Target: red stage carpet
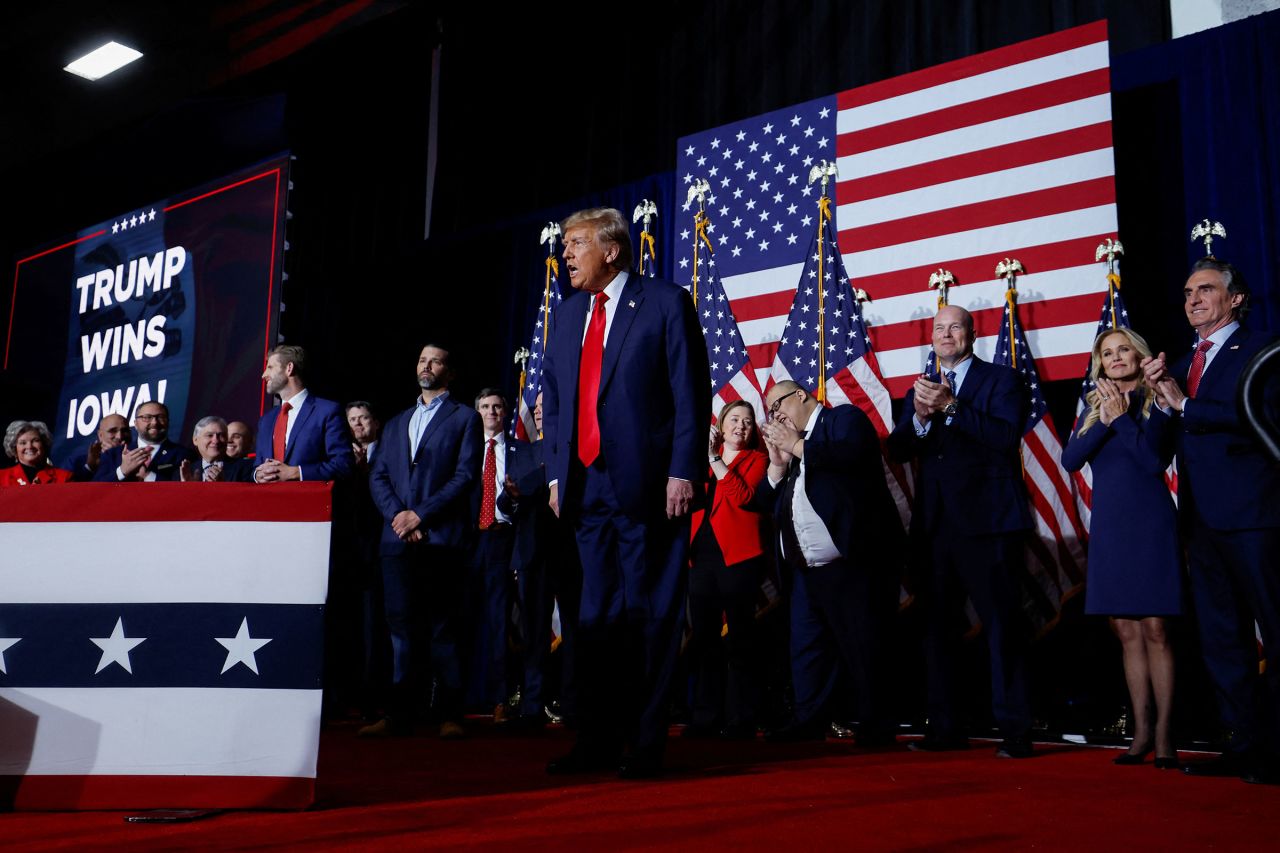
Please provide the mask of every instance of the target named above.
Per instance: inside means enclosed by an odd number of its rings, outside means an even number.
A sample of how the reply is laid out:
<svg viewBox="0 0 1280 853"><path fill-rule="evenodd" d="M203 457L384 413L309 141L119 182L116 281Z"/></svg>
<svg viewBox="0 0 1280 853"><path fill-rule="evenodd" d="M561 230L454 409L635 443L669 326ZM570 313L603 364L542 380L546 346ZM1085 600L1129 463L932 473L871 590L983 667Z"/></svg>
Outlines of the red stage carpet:
<svg viewBox="0 0 1280 853"><path fill-rule="evenodd" d="M1114 750L1039 744L1035 759L995 760L991 744L979 742L968 752L928 755L904 750L862 751L838 741L812 745L730 744L672 739L669 776L657 781L623 782L605 774L568 780L547 778L542 765L569 745L570 734L554 730L538 736L507 736L478 721L469 740L445 743L430 737L375 742L357 741L349 728L328 729L322 737L317 805L304 813L226 813L185 825L126 824L119 812L0 814L0 850L107 849L125 850L318 848L419 849L427 848L554 849L570 853L637 848L716 849L836 849L934 850L950 848L1050 849L1272 849L1280 835L1280 788L1247 785L1237 779L1199 779L1150 767L1113 767Z"/></svg>

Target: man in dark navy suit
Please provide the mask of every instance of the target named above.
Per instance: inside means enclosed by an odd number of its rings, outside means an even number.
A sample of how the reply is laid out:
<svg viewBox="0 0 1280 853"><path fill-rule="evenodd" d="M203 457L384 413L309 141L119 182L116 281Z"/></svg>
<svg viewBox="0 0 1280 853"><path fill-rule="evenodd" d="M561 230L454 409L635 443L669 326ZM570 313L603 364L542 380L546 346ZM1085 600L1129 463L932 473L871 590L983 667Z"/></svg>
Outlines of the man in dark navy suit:
<svg viewBox="0 0 1280 853"><path fill-rule="evenodd" d="M574 661L582 573L572 529L548 507L548 493L543 453L544 441L540 438L529 443L528 451L513 458L501 493L497 496L497 506L514 520L515 532L511 563L519 595L522 633L525 647L521 701L516 721L522 728L537 728L552 720L576 722L577 715ZM537 394L532 416L540 436L543 424L543 394ZM558 606L560 629L557 653L552 656L553 616ZM550 711L553 697L557 697L559 714Z"/></svg>
<svg viewBox="0 0 1280 853"><path fill-rule="evenodd" d="M280 345L270 353L263 374L267 393L280 396L281 405L267 412L261 419L258 430L254 479L258 483L297 481L328 481L341 479L350 472L353 462L345 417L338 403L311 395L305 386L306 352L299 346Z"/></svg>
<svg viewBox="0 0 1280 853"><path fill-rule="evenodd" d="M183 463L180 469L181 479L185 482L238 482L245 483L252 482L253 467L251 461L244 459L231 459L226 455L228 429L226 421L222 417L210 415L200 419L193 428L192 440L196 450L195 458Z"/></svg>
<svg viewBox="0 0 1280 853"><path fill-rule="evenodd" d="M824 740L829 724L829 705L842 661L856 684L860 726L857 739L860 746L883 746L895 741L886 690L884 634L895 611L906 539L885 479L879 439L865 412L850 404L827 409L795 381L784 380L771 387L766 399L770 419L761 430L771 459L767 475L756 491L755 505L774 516L783 545L783 556L790 571L791 657L795 704L794 719L787 727L768 733L773 741Z"/></svg>
<svg viewBox="0 0 1280 853"><path fill-rule="evenodd" d="M370 493L385 522L380 543L385 609L392 645L392 688L387 717L359 731L363 738L410 734L418 701L428 695L431 674L435 676L435 709L441 720L440 737L448 739L461 737L461 675L456 642L456 613L465 572L465 548L471 526L471 492L479 476L482 450L480 415L473 409L452 399L448 391L451 374L447 350L427 344L418 358L417 373L421 394L413 406L390 420L384 428L370 475Z"/></svg>
<svg viewBox="0 0 1280 853"><path fill-rule="evenodd" d="M1216 691L1222 721L1230 733L1225 752L1216 762L1183 765L1190 775L1236 775L1255 783L1280 784L1280 667L1272 665L1260 676L1254 624L1258 624L1264 648L1272 658L1280 646L1280 466L1270 460L1239 418L1236 399L1241 371L1272 338L1251 331L1241 322L1248 308L1249 291L1243 276L1230 264L1208 257L1196 262L1184 289L1186 316L1196 332L1196 348L1167 370L1164 354L1143 361L1147 381L1157 389L1160 409L1151 416L1177 418L1178 493L1202 652Z"/></svg>
<svg viewBox="0 0 1280 853"><path fill-rule="evenodd" d="M580 772L615 767L624 778L658 774L667 735L667 697L681 636L690 505L704 476L710 381L705 348L689 293L668 282L628 275L632 254L627 222L616 209L599 208L575 213L564 222L564 259L575 294L558 308L543 372L545 453L551 505L574 525L583 567L578 658L580 729L573 751L547 765L550 773Z"/></svg>
<svg viewBox="0 0 1280 853"><path fill-rule="evenodd" d="M103 452L126 443L130 437L129 421L121 414L109 414L102 417L99 423L96 437L84 453L77 456L65 467L72 472L71 482L88 482L94 480Z"/></svg>
<svg viewBox="0 0 1280 853"><path fill-rule="evenodd" d="M916 499L911 526L912 555L922 572L916 590L926 605L929 730L923 740L910 745L912 749L937 750L967 748L966 731L957 706L960 689L957 656L966 594L974 605L988 639L993 715L1004 739L996 751L998 757L1023 758L1032 754L1027 662L1030 627L1019 608L1018 577L1024 569L1024 536L1031 526L1028 498L1021 472L1020 443L1029 412L1029 401L1014 371L985 362L973 356L973 320L965 309L946 305L935 316L931 338L941 373L938 383L921 376L907 396L902 414L889 440L890 452L898 462L915 460L917 473Z"/></svg>
<svg viewBox="0 0 1280 853"><path fill-rule="evenodd" d="M165 404L155 401L148 401L137 406L134 417L137 433L137 445L132 450L124 443L102 453L94 480L100 482L138 482L179 481L181 464L193 458L192 452L168 439L169 411Z"/></svg>
<svg viewBox="0 0 1280 853"><path fill-rule="evenodd" d="M529 444L506 436L504 430L508 404L499 388L484 388L475 397L475 407L481 417L484 443L473 499L476 538L471 567L468 620L475 628L469 673L472 682L468 689L468 701L480 701L493 710L495 723L505 722L511 714L508 705L508 627L514 583L512 575L512 553L515 533L514 519L499 501L508 473L523 466L523 457L530 455Z"/></svg>

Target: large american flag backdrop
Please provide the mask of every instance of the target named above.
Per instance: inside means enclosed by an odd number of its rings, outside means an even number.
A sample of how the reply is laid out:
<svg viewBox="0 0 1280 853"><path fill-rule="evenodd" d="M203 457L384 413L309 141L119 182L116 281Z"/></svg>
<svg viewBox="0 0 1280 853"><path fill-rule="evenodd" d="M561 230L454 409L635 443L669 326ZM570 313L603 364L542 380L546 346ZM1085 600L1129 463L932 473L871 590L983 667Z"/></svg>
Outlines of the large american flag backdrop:
<svg viewBox="0 0 1280 853"><path fill-rule="evenodd" d="M17 808L92 809L188 807L302 808L313 801L321 707L321 661L331 510L329 486L309 483L267 488L250 485L157 484L141 486L84 485L0 490L0 671L0 785Z"/></svg>
<svg viewBox="0 0 1280 853"><path fill-rule="evenodd" d="M1020 259L1027 273L1019 278L1021 316L1043 380L1078 379L1093 338L1099 298L1107 289L1105 265L1093 261L1095 247L1117 230L1106 22L1101 21L815 100L679 139L677 182L709 181L707 211L719 274L762 388L766 383L817 226L820 186L808 182L811 166L834 159L839 173L835 188L839 245L852 288L865 290L872 300L862 307L878 362L890 392L898 398L907 392L926 356L937 294L926 289L930 272L945 266L957 279L948 301L974 312L977 355L991 359L1002 319L1004 284L993 275L995 261L1010 255ZM694 209L674 210L683 246L692 247ZM692 248L676 261L676 280L688 285L692 277Z"/></svg>

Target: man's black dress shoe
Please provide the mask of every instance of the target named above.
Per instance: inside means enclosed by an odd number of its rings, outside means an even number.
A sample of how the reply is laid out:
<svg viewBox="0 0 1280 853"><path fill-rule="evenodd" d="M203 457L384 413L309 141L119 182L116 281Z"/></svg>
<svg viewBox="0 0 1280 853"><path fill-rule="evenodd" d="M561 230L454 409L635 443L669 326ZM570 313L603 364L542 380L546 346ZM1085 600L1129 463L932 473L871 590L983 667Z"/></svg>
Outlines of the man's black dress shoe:
<svg viewBox="0 0 1280 853"><path fill-rule="evenodd" d="M885 731L865 731L857 733L856 740L856 745L861 748L882 748L897 746L897 740L896 736L893 732Z"/></svg>
<svg viewBox="0 0 1280 853"><path fill-rule="evenodd" d="M996 749L995 754L997 758L1021 759L1033 757L1033 746L1029 737L1019 736L1004 739Z"/></svg>
<svg viewBox="0 0 1280 853"><path fill-rule="evenodd" d="M566 754L547 763L546 772L550 775L564 775L597 772L613 769L618 766L617 758L604 753L594 752L575 747Z"/></svg>
<svg viewBox="0 0 1280 853"><path fill-rule="evenodd" d="M943 737L931 735L926 735L920 740L907 743L907 750L921 752L934 752L959 751L969 749L969 744L966 738L953 736L949 737Z"/></svg>

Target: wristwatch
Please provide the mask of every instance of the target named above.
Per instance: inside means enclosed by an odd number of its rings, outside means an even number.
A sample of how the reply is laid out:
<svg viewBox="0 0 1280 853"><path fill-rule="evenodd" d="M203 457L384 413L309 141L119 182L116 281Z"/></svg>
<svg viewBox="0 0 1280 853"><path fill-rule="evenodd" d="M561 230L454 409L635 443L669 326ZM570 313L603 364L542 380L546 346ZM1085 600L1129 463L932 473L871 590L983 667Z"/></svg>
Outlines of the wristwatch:
<svg viewBox="0 0 1280 853"><path fill-rule="evenodd" d="M712 463L719 462L723 461L721 455L715 455L710 458L709 462Z"/></svg>
<svg viewBox="0 0 1280 853"><path fill-rule="evenodd" d="M958 410L957 400L953 400L942 409L943 413L948 416L952 416L956 414Z"/></svg>

